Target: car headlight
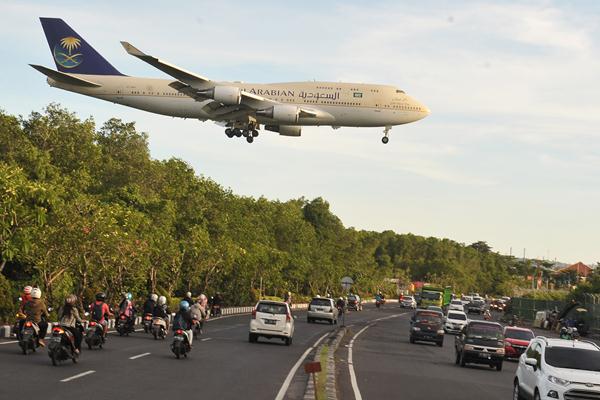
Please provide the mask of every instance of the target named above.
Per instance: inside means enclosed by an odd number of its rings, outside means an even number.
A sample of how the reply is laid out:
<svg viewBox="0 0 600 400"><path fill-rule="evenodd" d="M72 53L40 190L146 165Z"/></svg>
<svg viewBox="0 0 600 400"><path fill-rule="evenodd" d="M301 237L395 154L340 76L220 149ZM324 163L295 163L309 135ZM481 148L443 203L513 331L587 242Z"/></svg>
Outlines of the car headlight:
<svg viewBox="0 0 600 400"><path fill-rule="evenodd" d="M512 347L512 344L510 342L506 341L504 341L504 346L508 347Z"/></svg>
<svg viewBox="0 0 600 400"><path fill-rule="evenodd" d="M474 346L466 344L464 346L464 350L466 351L470 351L474 350Z"/></svg>
<svg viewBox="0 0 600 400"><path fill-rule="evenodd" d="M498 354L503 354L501 355L505 354L505 349L503 348L499 348L497 351Z"/></svg>
<svg viewBox="0 0 600 400"><path fill-rule="evenodd" d="M568 386L571 382L569 381L555 376L549 375L547 379L551 382L558 385L563 386Z"/></svg>
<svg viewBox="0 0 600 400"><path fill-rule="evenodd" d="M413 329L412 327L413 331L420 331L420 328L418 327L413 327Z"/></svg>

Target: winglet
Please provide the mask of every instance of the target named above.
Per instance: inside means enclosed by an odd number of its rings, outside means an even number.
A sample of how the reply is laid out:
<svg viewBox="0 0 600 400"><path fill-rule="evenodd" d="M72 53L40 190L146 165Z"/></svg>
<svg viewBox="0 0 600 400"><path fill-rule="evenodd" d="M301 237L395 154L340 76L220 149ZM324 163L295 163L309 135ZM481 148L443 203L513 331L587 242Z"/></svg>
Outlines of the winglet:
<svg viewBox="0 0 600 400"><path fill-rule="evenodd" d="M121 44L128 54L138 57L141 57L147 55L141 51L134 46L130 44L131 43L124 41L120 41Z"/></svg>

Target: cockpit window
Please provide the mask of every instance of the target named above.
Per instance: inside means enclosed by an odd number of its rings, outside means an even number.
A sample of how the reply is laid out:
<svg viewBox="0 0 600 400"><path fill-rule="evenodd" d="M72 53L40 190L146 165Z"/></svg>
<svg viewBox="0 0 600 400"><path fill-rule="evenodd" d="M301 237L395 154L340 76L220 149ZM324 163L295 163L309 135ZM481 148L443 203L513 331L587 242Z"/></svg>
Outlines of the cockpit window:
<svg viewBox="0 0 600 400"><path fill-rule="evenodd" d="M405 93L405 92L401 90L398 90L397 88L396 93L406 94Z"/></svg>

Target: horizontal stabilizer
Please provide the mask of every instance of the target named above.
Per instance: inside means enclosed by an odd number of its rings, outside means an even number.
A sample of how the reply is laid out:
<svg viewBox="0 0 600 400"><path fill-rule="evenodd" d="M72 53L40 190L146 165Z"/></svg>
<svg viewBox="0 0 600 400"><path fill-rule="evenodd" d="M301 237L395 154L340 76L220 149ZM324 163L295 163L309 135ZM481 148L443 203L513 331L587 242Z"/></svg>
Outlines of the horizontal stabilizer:
<svg viewBox="0 0 600 400"><path fill-rule="evenodd" d="M56 81L61 82L67 84L78 86L93 87L101 87L102 85L94 82L77 77L45 67L39 65L29 64L29 65L43 74Z"/></svg>

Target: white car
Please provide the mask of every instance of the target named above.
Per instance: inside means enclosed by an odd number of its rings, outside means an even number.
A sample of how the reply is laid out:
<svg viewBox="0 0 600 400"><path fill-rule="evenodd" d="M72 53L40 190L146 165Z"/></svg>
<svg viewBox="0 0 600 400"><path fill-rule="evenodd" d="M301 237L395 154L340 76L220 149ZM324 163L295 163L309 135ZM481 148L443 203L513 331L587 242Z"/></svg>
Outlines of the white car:
<svg viewBox="0 0 600 400"><path fill-rule="evenodd" d="M460 300L452 300L449 305L448 307L448 311L454 311L452 310L460 311L464 311L464 303Z"/></svg>
<svg viewBox="0 0 600 400"><path fill-rule="evenodd" d="M311 300L308 308L307 315L307 323L315 322L317 320L323 320L327 321L331 324L337 324L338 314L338 310L333 299L329 298L321 297L316 297Z"/></svg>
<svg viewBox="0 0 600 400"><path fill-rule="evenodd" d="M404 296L401 301L400 304L401 308L409 308L416 309L417 305L416 301L413 296Z"/></svg>
<svg viewBox="0 0 600 400"><path fill-rule="evenodd" d="M521 355L513 383L514 387L513 398L518 399L530 398L535 399L600 399L600 347L594 343L587 341L553 339L540 336L533 339L525 352Z"/></svg>
<svg viewBox="0 0 600 400"><path fill-rule="evenodd" d="M464 311L449 310L444 325L444 330L448 333L460 333L464 327L468 323L468 319Z"/></svg>
<svg viewBox="0 0 600 400"><path fill-rule="evenodd" d="M250 322L249 342L254 343L260 337L264 337L269 339L274 338L279 338L283 340L288 347L292 342L294 331L294 319L292 316L291 311L287 303L284 302L260 300L255 306L252 313L252 318Z"/></svg>

